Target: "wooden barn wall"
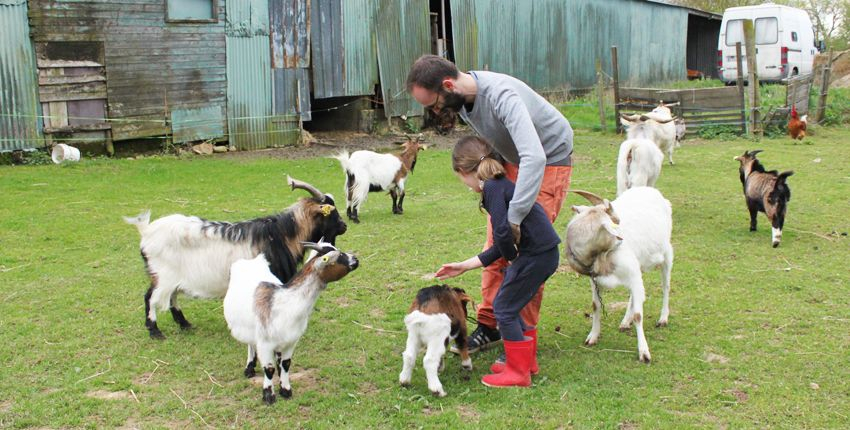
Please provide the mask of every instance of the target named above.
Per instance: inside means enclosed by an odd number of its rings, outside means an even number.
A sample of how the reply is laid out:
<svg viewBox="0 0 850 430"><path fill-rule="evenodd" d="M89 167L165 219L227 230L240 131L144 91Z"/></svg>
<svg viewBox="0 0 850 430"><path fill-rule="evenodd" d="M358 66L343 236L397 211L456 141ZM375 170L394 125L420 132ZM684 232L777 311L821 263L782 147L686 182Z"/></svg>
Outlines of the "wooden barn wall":
<svg viewBox="0 0 850 430"><path fill-rule="evenodd" d="M217 0L218 21L207 23L188 23L166 22L166 0L31 0L29 4L29 17L33 42L100 42L104 45L107 88L108 116L116 120L112 128L113 138L117 140L167 135L170 131L171 112L175 110L191 110L220 106L221 110L209 109L208 112L225 112L227 84L225 58L225 0ZM215 119L225 133L227 125L223 116ZM210 126L208 117L203 126Z"/></svg>

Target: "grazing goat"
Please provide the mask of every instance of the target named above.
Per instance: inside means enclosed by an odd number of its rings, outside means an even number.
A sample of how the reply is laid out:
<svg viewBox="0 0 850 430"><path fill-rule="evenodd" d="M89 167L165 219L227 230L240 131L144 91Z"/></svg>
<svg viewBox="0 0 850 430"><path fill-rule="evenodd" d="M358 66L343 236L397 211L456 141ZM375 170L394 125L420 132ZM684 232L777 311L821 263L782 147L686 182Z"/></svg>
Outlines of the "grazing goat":
<svg viewBox="0 0 850 430"><path fill-rule="evenodd" d="M412 304L409 313L404 320L408 333L406 348L403 354L403 368L399 376L400 385L406 386L410 385L412 373L420 347L426 347L426 353L423 360L429 390L438 398L446 395L438 376L443 367L443 358L450 338L455 339L462 360L461 365L467 371L472 371L472 363L467 350L466 337L466 323L467 311L466 306L470 299L463 289L451 288L446 285L436 285L419 290Z"/></svg>
<svg viewBox="0 0 850 430"><path fill-rule="evenodd" d="M262 399L268 405L275 401L272 379L276 368L279 374L281 397L290 398L292 393L289 377L291 359L295 346L306 330L308 321L320 292L326 288L328 284L339 280L357 268L359 263L354 255L341 252L331 244L319 241L319 243L303 243L304 246L313 250L301 271L285 285L269 270L269 263L262 253L250 260L243 259L236 261L231 268L230 284L223 303L224 315L232 336L240 342L248 345L248 360L244 373L246 377L254 377L254 367L258 358L264 374Z"/></svg>
<svg viewBox="0 0 850 430"><path fill-rule="evenodd" d="M356 151L350 155L346 150L333 157L339 161L346 175L345 188L347 217L353 222L359 223L359 212L360 208L367 198L369 192L388 191L392 198L393 205L391 210L395 214L402 214L405 194L405 183L409 173L413 171L417 160L418 151L428 148L408 136L408 141L402 144L404 150L399 154L381 154L365 150Z"/></svg>
<svg viewBox="0 0 850 430"><path fill-rule="evenodd" d="M772 226L772 244L774 248L779 246L781 239L787 205L791 197L791 191L786 182L788 177L793 175L793 170L779 173L775 170L766 172L764 168L755 156L763 150L756 150L749 152L745 150L744 155L733 157L740 162L740 179L743 186L743 190L750 216L750 231L757 231L757 212L765 213Z"/></svg>
<svg viewBox="0 0 850 430"><path fill-rule="evenodd" d="M654 186L660 174L664 156L662 152L651 139L654 127L648 123L642 116L631 120L621 117L621 123L628 128L628 139L623 142L620 147L617 164L617 195L622 194L627 189L640 186Z"/></svg>
<svg viewBox="0 0 850 430"><path fill-rule="evenodd" d="M652 359L643 329L643 306L645 295L642 273L661 265L663 298L661 313L657 326L662 327L668 324L670 279L673 262L673 248L671 244L672 218L671 205L658 190L648 187L636 187L628 190L612 202L585 191L574 191L590 201L594 206L572 206L575 215L567 226L566 254L568 263L578 273L589 276L591 281L593 314L591 331L585 341L586 346L596 344L600 335L602 305L599 287L612 288L622 285L630 290L629 304L619 329L626 332L634 321L638 342L638 360L648 363Z"/></svg>
<svg viewBox="0 0 850 430"><path fill-rule="evenodd" d="M238 259L254 257L263 252L269 260L272 272L284 282L292 278L304 253L301 241L316 241L323 237L333 244L337 235L345 234L347 227L336 209L331 195L322 193L310 184L288 178L288 184L294 189L299 188L311 192L312 198L303 198L279 214L237 223L210 221L196 217L173 214L150 222L150 210L134 218L125 218L126 222L136 225L141 235L140 250L147 272L151 280L150 287L145 295L145 324L152 338L165 338L157 326L157 307L161 310L170 309L172 316L182 329L192 328L175 301L178 292L201 298L220 298L226 294L231 266Z"/></svg>

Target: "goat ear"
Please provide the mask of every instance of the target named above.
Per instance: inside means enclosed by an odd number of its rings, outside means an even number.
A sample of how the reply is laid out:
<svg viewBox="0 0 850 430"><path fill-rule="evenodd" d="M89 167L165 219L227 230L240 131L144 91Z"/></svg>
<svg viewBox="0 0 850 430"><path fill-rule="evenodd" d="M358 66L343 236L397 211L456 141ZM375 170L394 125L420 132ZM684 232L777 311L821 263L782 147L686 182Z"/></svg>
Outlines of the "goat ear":
<svg viewBox="0 0 850 430"><path fill-rule="evenodd" d="M619 230L618 228L619 226L614 223L604 222L603 227L606 231L617 239L621 241L623 240L622 235Z"/></svg>
<svg viewBox="0 0 850 430"><path fill-rule="evenodd" d="M622 125L627 127L631 125L632 125L632 123L624 118L622 117L621 116L620 121Z"/></svg>
<svg viewBox="0 0 850 430"><path fill-rule="evenodd" d="M572 205L571 208L571 210L577 214L580 214L588 210L589 208L588 206L578 205Z"/></svg>

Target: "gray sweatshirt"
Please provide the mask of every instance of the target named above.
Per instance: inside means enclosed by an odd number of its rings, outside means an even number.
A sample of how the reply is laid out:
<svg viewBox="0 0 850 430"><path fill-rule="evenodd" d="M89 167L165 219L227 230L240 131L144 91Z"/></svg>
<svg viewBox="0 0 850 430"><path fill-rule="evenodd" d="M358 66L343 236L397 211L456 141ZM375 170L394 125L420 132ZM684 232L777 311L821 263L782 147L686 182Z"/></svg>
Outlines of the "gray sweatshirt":
<svg viewBox="0 0 850 430"><path fill-rule="evenodd" d="M523 82L508 75L484 71L470 71L477 83L477 93L471 113L464 108L458 113L481 137L485 138L506 161L519 166L516 188L508 209L508 221L519 226L530 211L540 191L545 165L571 165L573 131L568 121L557 109Z"/></svg>

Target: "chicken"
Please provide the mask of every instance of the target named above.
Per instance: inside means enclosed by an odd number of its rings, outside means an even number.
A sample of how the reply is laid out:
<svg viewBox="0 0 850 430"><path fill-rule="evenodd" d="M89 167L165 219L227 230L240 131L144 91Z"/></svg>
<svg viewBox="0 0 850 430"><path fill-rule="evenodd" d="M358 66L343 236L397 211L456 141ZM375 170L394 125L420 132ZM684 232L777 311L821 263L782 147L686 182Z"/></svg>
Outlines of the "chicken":
<svg viewBox="0 0 850 430"><path fill-rule="evenodd" d="M791 112L791 117L788 123L788 130L789 134L792 139L797 139L802 140L806 136L807 120L807 115L803 115L800 119L798 115L795 104L794 106L793 104Z"/></svg>

